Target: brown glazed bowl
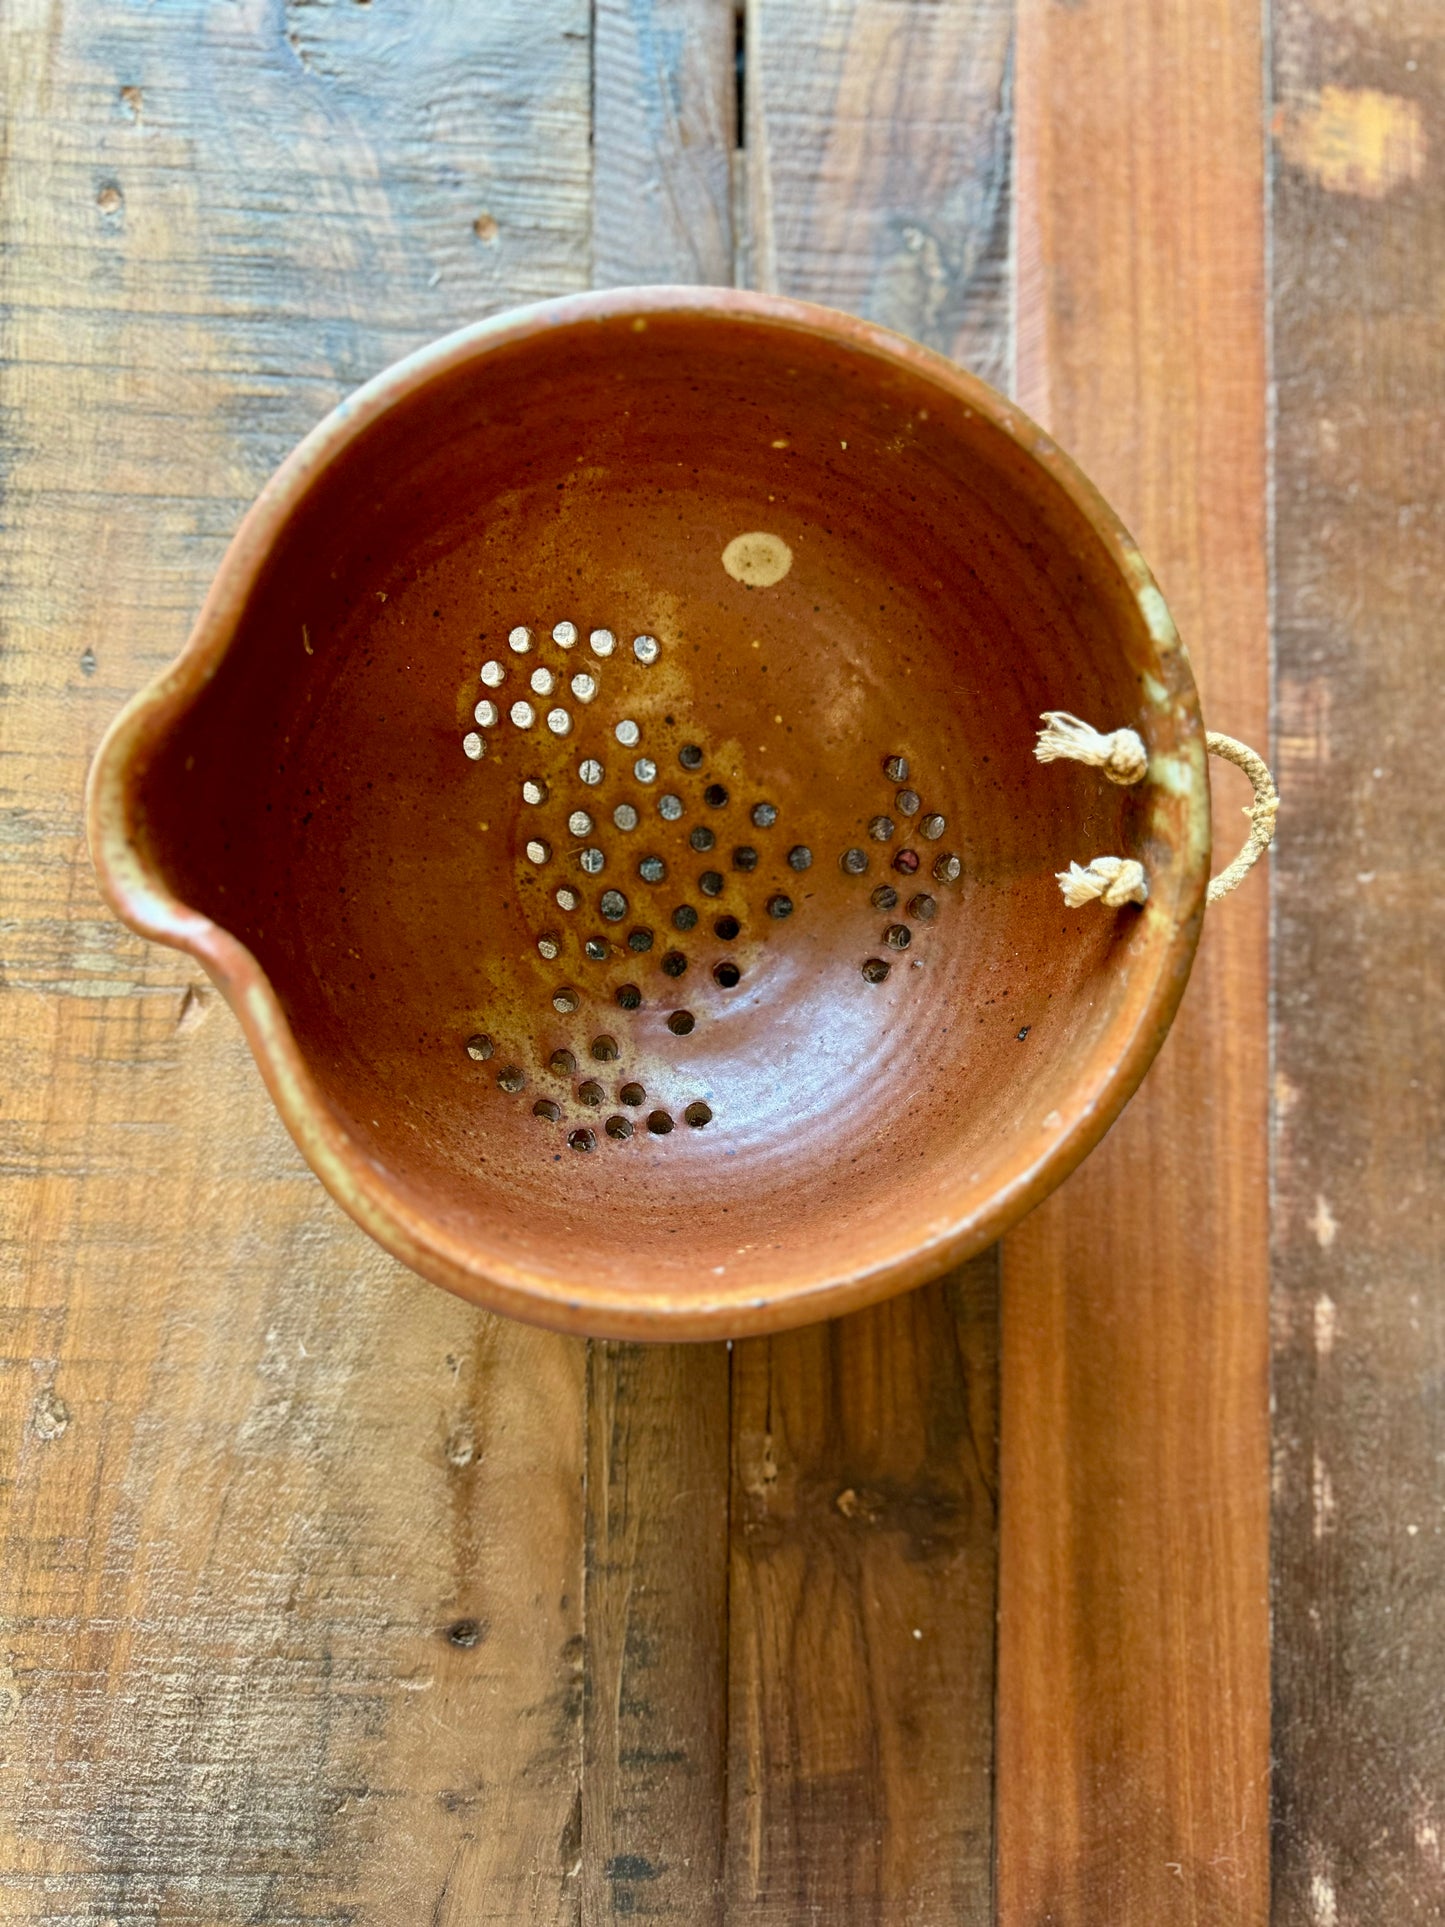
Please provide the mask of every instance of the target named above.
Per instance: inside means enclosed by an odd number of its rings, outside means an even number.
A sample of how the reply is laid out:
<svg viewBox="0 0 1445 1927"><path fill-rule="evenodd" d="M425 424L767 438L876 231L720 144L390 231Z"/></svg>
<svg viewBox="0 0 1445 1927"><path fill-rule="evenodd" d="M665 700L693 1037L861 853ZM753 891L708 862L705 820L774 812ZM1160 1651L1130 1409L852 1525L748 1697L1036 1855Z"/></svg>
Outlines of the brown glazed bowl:
<svg viewBox="0 0 1445 1927"><path fill-rule="evenodd" d="M564 300L470 327L388 370L344 403L291 455L240 526L181 658L114 723L91 773L89 838L106 896L131 928L196 956L235 1008L281 1115L324 1184L365 1229L416 1271L481 1305L566 1330L664 1340L762 1332L842 1312L926 1280L1010 1227L1095 1145L1140 1081L1171 1021L1196 949L1210 860L1205 740L1191 671L1160 593L1123 528L1070 461L1006 400L935 354L859 320L791 301L728 291L647 288ZM1041 711L1136 729L1149 749L1149 779L1130 789L1032 754ZM1144 862L1151 889L1144 907L1066 909L1055 874L1104 851Z"/></svg>

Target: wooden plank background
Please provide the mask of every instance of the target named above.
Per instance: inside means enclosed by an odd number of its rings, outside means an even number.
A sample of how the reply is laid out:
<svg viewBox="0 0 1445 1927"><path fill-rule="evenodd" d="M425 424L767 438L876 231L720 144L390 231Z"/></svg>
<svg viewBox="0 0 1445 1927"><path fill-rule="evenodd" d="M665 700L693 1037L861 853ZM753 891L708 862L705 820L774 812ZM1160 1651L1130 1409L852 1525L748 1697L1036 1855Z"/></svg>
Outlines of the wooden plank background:
<svg viewBox="0 0 1445 1927"><path fill-rule="evenodd" d="M1256 889L1209 912L1186 1001L1145 1087L1087 1165L1004 1242L998 1811L1001 1920L1012 1927L1263 1921L1267 1909L1268 1645L1267 898ZM1030 6L1021 11L1017 119L1021 399L1078 457L1123 515L1154 567L1193 659L1210 725L1253 742L1267 742L1266 405L1260 18L1231 0L1115 0L1106 7ZM1232 855L1248 790L1228 769L1215 786L1215 843Z"/></svg>
<svg viewBox="0 0 1445 1927"><path fill-rule="evenodd" d="M1439 296L1445 252L1445 18L1428 6L1285 1L1275 9L1274 212L1279 776L1293 800L1277 871L1274 1554L1276 1811L1275 1912L1282 1927L1445 1920L1445 1291L1445 970L1445 767L1435 748L1433 718L1445 677L1445 649L1435 612L1445 574L1440 474L1445 402L1445 314Z"/></svg>
<svg viewBox="0 0 1445 1927"><path fill-rule="evenodd" d="M0 1268L0 1919L58 1927L664 1921L780 1927L1360 1926L1445 1917L1445 1315L1441 1311L1441 762L1428 738L1441 676L1439 459L1444 29L1424 0L1281 1L1199 0L496 0L470 9L406 0L6 0L0 19ZM481 1316L399 1271L328 1204L273 1117L233 1022L190 964L129 937L101 908L80 837L83 772L118 702L176 651L237 517L283 452L347 389L416 344L483 313L587 284L747 280L847 306L910 332L1017 392L1082 458L1143 539L1192 647L1212 724L1277 746L1286 805L1276 880L1272 1211L1266 892L1256 884L1211 918L1183 1018L1139 1101L1077 1177L996 1252L890 1307L774 1341L662 1351L562 1340ZM1273 1492L1274 1898L1268 1890L1267 1512ZM1240 829L1230 777L1216 798L1220 842ZM1266 1392L1271 1284L1275 1399L1272 1482Z"/></svg>

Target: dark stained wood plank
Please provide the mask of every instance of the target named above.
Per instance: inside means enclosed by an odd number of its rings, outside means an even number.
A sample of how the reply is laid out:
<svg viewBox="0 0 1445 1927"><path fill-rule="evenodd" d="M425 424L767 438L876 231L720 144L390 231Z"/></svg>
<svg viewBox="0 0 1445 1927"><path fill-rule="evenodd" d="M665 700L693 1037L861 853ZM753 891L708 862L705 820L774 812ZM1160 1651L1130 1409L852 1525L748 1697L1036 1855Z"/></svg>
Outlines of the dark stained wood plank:
<svg viewBox="0 0 1445 1927"><path fill-rule="evenodd" d="M824 0L752 0L747 12L749 35L747 102L752 272L756 285L847 309L912 336L1006 388L1010 378L1010 99L1013 21L1012 0Z"/></svg>
<svg viewBox="0 0 1445 1927"><path fill-rule="evenodd" d="M1260 1923L1267 1913L1267 896L1262 880L1209 913L1196 972L1166 1050L1120 1124L1074 1178L1004 1243L997 1829L1001 1927L1160 1927ZM1019 397L1076 455L1129 522L1155 567L1194 657L1211 726L1265 742L1268 674L1260 17L1228 0L1115 0L1081 9L1022 0L1018 60ZM1220 863L1240 842L1240 787L1227 770L1215 785Z"/></svg>
<svg viewBox="0 0 1445 1927"><path fill-rule="evenodd" d="M995 1258L989 1253L955 1280L857 1318L735 1348L729 1815L730 1916L742 1921L985 1922L990 1918L994 1512ZM760 285L842 305L908 331L996 376L1009 365L1008 317L1000 269L1009 236L1007 99L1011 9L1002 3L915 8L884 0L806 7L793 0L763 0L749 11L747 101L749 248Z"/></svg>
<svg viewBox="0 0 1445 1927"><path fill-rule="evenodd" d="M996 1262L991 1251L944 1282L859 1315L735 1349L729 1920L786 1927L812 1919L868 1927L906 1922L983 1927L990 1921L995 1482Z"/></svg>
<svg viewBox="0 0 1445 1927"><path fill-rule="evenodd" d="M855 1318L735 1348L728 1820L729 1919L787 1927L811 1918L874 1927L938 1921L981 1927L991 1916L995 1507L996 1257L989 1253L952 1280ZM1002 0L963 0L924 8L892 0L757 0L748 10L746 110L748 246L759 285L848 308L909 332L995 376L1008 367L1008 86L1012 8Z"/></svg>
<svg viewBox="0 0 1445 1927"><path fill-rule="evenodd" d="M736 139L735 10L733 0L597 0L594 15L594 203L593 282L597 287L662 283L732 284L734 251L730 180Z"/></svg>
<svg viewBox="0 0 1445 1927"><path fill-rule="evenodd" d="M0 168L0 399L6 484L0 552L5 701L0 702L1 1079L6 1093L1 1202L0 1476L4 1479L0 1916L61 1927L126 1924L575 1921L580 1913L581 1587L584 1355L580 1346L484 1318L401 1272L326 1200L276 1121L233 1022L189 963L125 934L100 905L80 836L82 778L100 732L123 696L177 650L229 533L276 459L342 392L399 353L492 307L584 285L590 241L586 0L443 10L412 3L143 8L92 1L12 10L0 46L6 137Z"/></svg>
<svg viewBox="0 0 1445 1927"><path fill-rule="evenodd" d="M599 1342L589 1346L584 1620L587 1685L583 1761L584 1919L601 1924L625 1913L700 1927L721 1918L725 1801L730 1356L725 1344L653 1347ZM599 0L595 13L592 262L597 284L732 280L731 174L735 128L734 17L730 0Z"/></svg>
<svg viewBox="0 0 1445 1927"><path fill-rule="evenodd" d="M1445 152L1445 22L1433 7L1286 3L1274 12L1277 158L1273 197L1279 771L1290 814L1276 869L1278 967L1276 1069L1274 1621L1275 1627L1275 1917L1282 1927L1336 1927L1445 1918L1445 1388L1445 1184L1441 1157L1445 1087L1445 887L1440 856L1445 780L1436 727L1445 662L1437 610L1445 568L1440 482L1445 395L1445 323L1439 296L1445 241L1440 155Z"/></svg>
<svg viewBox="0 0 1445 1927"><path fill-rule="evenodd" d="M645 1347L600 1341L590 1347L585 1613L587 1687L583 1794L584 1919L601 1923L626 1912L654 1920L704 1924L722 1919L725 1797L729 1415L727 1347Z"/></svg>

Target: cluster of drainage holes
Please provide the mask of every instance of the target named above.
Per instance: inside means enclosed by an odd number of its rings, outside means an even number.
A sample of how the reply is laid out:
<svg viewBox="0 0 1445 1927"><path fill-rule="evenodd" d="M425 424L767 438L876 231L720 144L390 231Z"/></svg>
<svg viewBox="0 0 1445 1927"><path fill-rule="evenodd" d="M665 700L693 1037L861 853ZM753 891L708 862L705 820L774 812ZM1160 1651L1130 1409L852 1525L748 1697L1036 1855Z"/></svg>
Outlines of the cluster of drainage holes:
<svg viewBox="0 0 1445 1927"><path fill-rule="evenodd" d="M910 897L904 913L921 924L933 921L938 912L937 899L922 890ZM962 873L961 859L954 853L943 853L934 860L931 873L939 883L957 883ZM883 941L890 949L900 952L910 948L913 935L907 924L895 921L883 928ZM847 875L862 876L870 868L867 852L855 847L843 852L839 865ZM900 892L886 882L873 889L869 901L874 908L886 912L897 909ZM906 846L895 854L892 868L903 877L916 875L922 862L918 852ZM917 790L902 788L896 794L895 805L905 818L915 817L923 805ZM879 983L887 979L892 964L883 957L871 957L862 965L862 974L868 982ZM883 767L889 781L905 784L910 771L907 758L897 755L886 758ZM897 827L891 817L878 814L869 823L869 836L880 842L890 841ZM934 813L924 816L918 828L928 840L938 840L947 826L944 816Z"/></svg>
<svg viewBox="0 0 1445 1927"><path fill-rule="evenodd" d="M590 1107L600 1108L607 1098L603 1085L590 1077L577 1086L576 1098ZM709 1105L699 1099L688 1104L683 1113L685 1122L694 1129L702 1129L712 1121L713 1113ZM527 1081L521 1066L507 1065L498 1075L498 1086L510 1095L522 1091ZM607 1119L603 1127L607 1135L619 1141L633 1137L636 1128L630 1118L618 1112ZM645 1123L650 1135L667 1136L674 1128L674 1120L670 1112L658 1107L649 1113ZM552 1052L548 1067L556 1074L572 1077L578 1068L575 1054L564 1048ZM620 1051L615 1039L604 1034L593 1040L590 1050L593 1059L604 1062L615 1061ZM478 1033L466 1041L467 1054L478 1062L488 1060L495 1053L492 1039ZM533 1103L533 1114L546 1122L561 1122L563 1109L557 1101L544 1097ZM573 1149L584 1152L596 1149L596 1134L589 1127L578 1127L569 1133L568 1142ZM630 1081L619 1088L618 1097L622 1103L637 1109L647 1101L644 1086ZM684 1036L694 1027L691 1012L677 1011L668 1020L671 1031Z"/></svg>
<svg viewBox="0 0 1445 1927"><path fill-rule="evenodd" d="M635 1135L636 1127L632 1119L618 1112L608 1118L603 1127L606 1135L617 1141L626 1141ZM673 1114L659 1107L648 1113L645 1121L648 1134L661 1137L669 1135L675 1128ZM597 1148L597 1133L589 1127L579 1126L568 1133L568 1144L575 1152L588 1153ZM707 1104L699 1100L688 1104L683 1114L685 1122L692 1128L701 1129L712 1121L713 1112ZM534 1104L534 1114L550 1122L560 1122L561 1109L555 1102L543 1099ZM618 1093L623 1102L640 1105L646 1100L641 1085L627 1085Z"/></svg>
<svg viewBox="0 0 1445 1927"><path fill-rule="evenodd" d="M675 980L685 974L690 964L684 951L672 948L659 960L663 974ZM645 925L628 932L627 949L636 954L648 954L655 946L655 933ZM697 928L700 914L692 905L682 904L671 913L673 927L684 934ZM729 960L713 966L713 977L723 988L733 988L742 980L742 968ZM734 941L742 932L738 918L726 913L714 920L714 933L724 942ZM781 892L768 898L766 908L772 918L782 920L793 914L793 900ZM618 1004L626 1010L640 1009L643 995L636 985L624 984L615 993ZM586 939L583 950L590 960L603 961L613 954L613 947L600 937ZM578 1008L578 993L568 988L554 993L554 1006L566 1015ZM551 961L560 951L560 941L546 934L538 942L539 953Z"/></svg>

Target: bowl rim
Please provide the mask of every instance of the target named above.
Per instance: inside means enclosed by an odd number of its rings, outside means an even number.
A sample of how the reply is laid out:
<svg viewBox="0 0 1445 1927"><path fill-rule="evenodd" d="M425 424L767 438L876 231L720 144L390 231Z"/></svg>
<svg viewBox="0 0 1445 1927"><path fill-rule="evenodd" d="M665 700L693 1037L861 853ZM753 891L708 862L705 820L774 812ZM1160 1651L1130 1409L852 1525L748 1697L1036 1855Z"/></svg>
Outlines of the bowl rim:
<svg viewBox="0 0 1445 1927"><path fill-rule="evenodd" d="M391 365L340 402L286 457L244 516L217 569L191 632L178 657L125 704L101 740L86 783L86 827L92 858L105 900L129 929L195 957L234 1010L276 1107L302 1154L333 1197L375 1240L418 1274L488 1309L565 1332L627 1339L706 1340L779 1330L846 1313L932 1279L998 1238L1065 1178L1100 1141L1138 1086L1166 1036L1190 974L1202 923L1210 858L1209 781L1198 698L1186 652L1153 575L1121 520L1070 457L1014 403L940 354L877 324L814 303L739 289L661 286L594 291L509 310L446 335ZM1155 647L1178 660L1184 701L1200 727L1180 748L1194 775L1178 857L1179 893L1167 920L1154 921L1135 962L1149 980L1120 1048L1095 1054L1096 1076L1080 1078L1047 1141L1038 1149L1022 1144L971 1209L912 1238L896 1256L817 1283L790 1284L768 1298L711 1283L683 1295L675 1284L618 1286L560 1279L475 1250L422 1212L349 1130L310 1073L275 991L256 957L235 935L174 895L147 859L131 828L137 774L215 674L235 637L250 593L277 537L313 484L382 414L435 380L516 341L593 323L676 314L790 329L902 367L963 401L1020 447L1072 501L1133 593Z"/></svg>

